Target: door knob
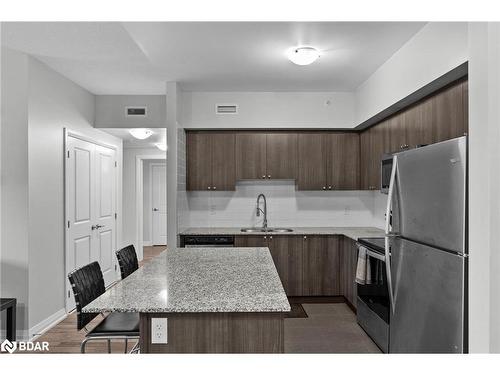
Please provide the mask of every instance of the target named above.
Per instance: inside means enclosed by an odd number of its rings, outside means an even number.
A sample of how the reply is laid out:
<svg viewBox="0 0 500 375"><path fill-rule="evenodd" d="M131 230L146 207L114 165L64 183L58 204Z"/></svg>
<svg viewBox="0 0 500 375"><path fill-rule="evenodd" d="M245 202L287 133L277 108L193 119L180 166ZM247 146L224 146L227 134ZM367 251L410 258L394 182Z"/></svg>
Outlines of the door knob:
<svg viewBox="0 0 500 375"><path fill-rule="evenodd" d="M261 177L264 179L267 177L264 175Z"/></svg>
<svg viewBox="0 0 500 375"><path fill-rule="evenodd" d="M323 186L322 189L325 190L326 190L326 186Z"/></svg>
<svg viewBox="0 0 500 375"><path fill-rule="evenodd" d="M216 187L214 185L213 190L216 190Z"/></svg>
<svg viewBox="0 0 500 375"><path fill-rule="evenodd" d="M208 190L211 190L211 187L209 185Z"/></svg>
<svg viewBox="0 0 500 375"><path fill-rule="evenodd" d="M270 179L271 177L271 175L266 176Z"/></svg>
<svg viewBox="0 0 500 375"><path fill-rule="evenodd" d="M160 210L157 208L153 208L153 212L154 210L155 212Z"/></svg>
<svg viewBox="0 0 500 375"><path fill-rule="evenodd" d="M328 189L331 190L332 188L332 186L329 186Z"/></svg>

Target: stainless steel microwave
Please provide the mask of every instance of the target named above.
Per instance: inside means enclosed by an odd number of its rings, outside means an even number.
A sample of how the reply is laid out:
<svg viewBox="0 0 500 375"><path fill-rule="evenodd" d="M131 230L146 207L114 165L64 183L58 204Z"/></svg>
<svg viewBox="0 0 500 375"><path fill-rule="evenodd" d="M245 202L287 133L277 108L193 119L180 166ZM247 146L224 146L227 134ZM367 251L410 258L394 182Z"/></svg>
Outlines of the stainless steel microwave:
<svg viewBox="0 0 500 375"><path fill-rule="evenodd" d="M392 169L393 163L393 155L395 154L390 153L392 154L385 154L382 156L381 163L381 185L380 187L381 193L388 194L389 187Z"/></svg>

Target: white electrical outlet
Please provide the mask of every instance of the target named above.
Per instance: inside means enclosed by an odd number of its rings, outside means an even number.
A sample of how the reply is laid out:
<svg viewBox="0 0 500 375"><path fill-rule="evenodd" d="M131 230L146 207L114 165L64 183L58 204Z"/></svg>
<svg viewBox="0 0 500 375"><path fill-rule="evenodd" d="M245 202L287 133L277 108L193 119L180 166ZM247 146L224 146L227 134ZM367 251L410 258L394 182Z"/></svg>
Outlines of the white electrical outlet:
<svg viewBox="0 0 500 375"><path fill-rule="evenodd" d="M151 318L151 344L167 344L168 342L167 318Z"/></svg>

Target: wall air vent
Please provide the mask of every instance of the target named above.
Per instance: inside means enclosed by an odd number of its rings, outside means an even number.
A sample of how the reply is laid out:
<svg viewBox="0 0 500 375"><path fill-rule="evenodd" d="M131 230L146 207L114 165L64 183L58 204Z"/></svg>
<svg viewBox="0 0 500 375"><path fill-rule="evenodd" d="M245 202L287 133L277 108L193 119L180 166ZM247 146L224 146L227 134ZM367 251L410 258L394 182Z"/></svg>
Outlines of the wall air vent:
<svg viewBox="0 0 500 375"><path fill-rule="evenodd" d="M237 114L238 112L238 105L234 104L217 104L216 107L216 113L219 114Z"/></svg>
<svg viewBox="0 0 500 375"><path fill-rule="evenodd" d="M146 117L147 115L147 107L143 106L133 106L135 107L129 106L131 107L126 107L126 116L129 117Z"/></svg>

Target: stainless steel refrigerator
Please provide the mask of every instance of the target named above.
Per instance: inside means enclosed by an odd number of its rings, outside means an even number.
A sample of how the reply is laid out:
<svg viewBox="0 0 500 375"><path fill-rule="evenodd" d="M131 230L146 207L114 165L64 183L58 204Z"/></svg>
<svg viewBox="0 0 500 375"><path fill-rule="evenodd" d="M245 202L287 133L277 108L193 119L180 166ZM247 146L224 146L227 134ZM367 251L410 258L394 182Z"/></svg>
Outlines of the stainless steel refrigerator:
<svg viewBox="0 0 500 375"><path fill-rule="evenodd" d="M386 217L386 262L390 300L390 330L389 353L458 353L467 352L467 298L467 153L467 137L462 137L395 154L390 179Z"/></svg>

